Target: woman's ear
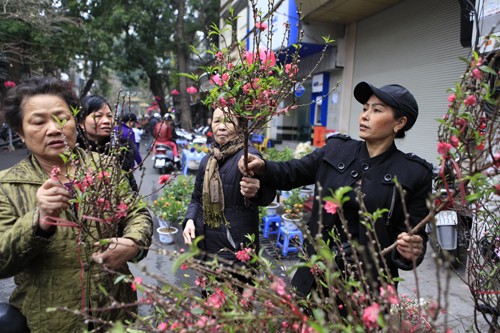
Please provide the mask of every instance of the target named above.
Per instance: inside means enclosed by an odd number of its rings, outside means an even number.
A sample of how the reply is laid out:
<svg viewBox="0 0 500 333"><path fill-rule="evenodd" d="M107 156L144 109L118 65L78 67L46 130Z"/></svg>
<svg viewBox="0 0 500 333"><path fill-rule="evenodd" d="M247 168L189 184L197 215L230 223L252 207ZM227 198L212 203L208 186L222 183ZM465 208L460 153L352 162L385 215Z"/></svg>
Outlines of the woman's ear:
<svg viewBox="0 0 500 333"><path fill-rule="evenodd" d="M399 118L396 123L396 125L394 129L395 134L396 133L403 128L404 128L407 122L407 117L405 116L400 118Z"/></svg>

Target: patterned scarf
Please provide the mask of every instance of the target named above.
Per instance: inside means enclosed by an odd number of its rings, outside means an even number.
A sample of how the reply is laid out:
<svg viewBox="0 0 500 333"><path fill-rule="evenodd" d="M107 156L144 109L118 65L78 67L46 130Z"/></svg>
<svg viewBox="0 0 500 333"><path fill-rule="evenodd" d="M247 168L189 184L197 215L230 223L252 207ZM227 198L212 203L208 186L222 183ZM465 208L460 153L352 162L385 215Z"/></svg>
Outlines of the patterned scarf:
<svg viewBox="0 0 500 333"><path fill-rule="evenodd" d="M221 178L219 172L219 162L222 162L236 153L243 148L243 142L240 138L227 143L222 146L214 145L210 148L209 153L210 157L207 163L204 177L202 201L205 224L212 228L217 228L229 224L224 215L224 196Z"/></svg>

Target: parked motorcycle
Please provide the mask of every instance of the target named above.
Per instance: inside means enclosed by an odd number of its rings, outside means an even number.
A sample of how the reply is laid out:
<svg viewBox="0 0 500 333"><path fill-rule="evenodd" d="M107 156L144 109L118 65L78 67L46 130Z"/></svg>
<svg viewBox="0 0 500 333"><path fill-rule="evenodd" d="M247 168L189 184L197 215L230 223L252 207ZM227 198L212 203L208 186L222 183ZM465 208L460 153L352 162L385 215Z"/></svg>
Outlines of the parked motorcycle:
<svg viewBox="0 0 500 333"><path fill-rule="evenodd" d="M171 147L161 142L156 142L152 152L153 168L159 169L161 174L165 174L176 170L180 170L181 166L179 161L175 161L174 153Z"/></svg>
<svg viewBox="0 0 500 333"><path fill-rule="evenodd" d="M435 224L427 223L426 230L429 236L430 243L435 252L449 261L453 268L465 268L467 263L467 256L469 249L471 238L471 230L473 219L470 210L458 203L458 197L447 202L445 207L435 215ZM446 179L446 183L449 189L458 190L458 186L455 179L451 176L448 165L444 165L446 170L442 171L438 168L434 170L434 183L435 199L434 203L436 207L447 201L449 192L444 187L443 175ZM436 229L434 234L434 228Z"/></svg>
<svg viewBox="0 0 500 333"><path fill-rule="evenodd" d="M24 144L21 139L17 134L18 133L13 132L5 122L0 129L0 149L7 148L11 150L13 150L16 148L20 148L24 147Z"/></svg>

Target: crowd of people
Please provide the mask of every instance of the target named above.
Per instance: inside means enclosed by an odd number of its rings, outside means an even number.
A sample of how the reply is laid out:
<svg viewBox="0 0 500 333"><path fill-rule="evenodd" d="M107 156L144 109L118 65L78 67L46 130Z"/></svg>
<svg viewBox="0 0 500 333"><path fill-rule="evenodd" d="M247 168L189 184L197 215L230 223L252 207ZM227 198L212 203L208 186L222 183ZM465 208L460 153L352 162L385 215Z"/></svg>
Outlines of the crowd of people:
<svg viewBox="0 0 500 333"><path fill-rule="evenodd" d="M103 97L92 95L79 100L67 84L56 79L39 78L29 80L9 90L4 102L3 111L9 124L24 140L30 155L10 169L0 171L0 278L15 276L16 285L9 304L32 332L92 330L118 320L134 319L135 307L112 307L111 302L134 304L137 295L128 284L113 282L113 275L120 273L131 274L126 263L143 259L152 240L152 216L137 199L138 187L132 171L143 163L138 149L141 138L149 137L146 145L153 148L158 140L171 144L178 159L173 120L158 114L140 119L133 113L117 114ZM383 275L397 277L399 269L410 270L421 262L425 253L426 233L409 234L408 230L429 213L426 201L431 191L431 168L427 162L412 154L405 154L396 147L395 139L404 137L418 118L418 105L412 94L403 86L392 84L378 88L362 81L354 88L354 97L362 106L359 122L359 141L343 135L333 135L325 145L302 158L284 162L268 161L250 145L249 163L245 164L242 157L244 143L236 130L244 121L230 110L214 109L209 130L212 143L197 172L192 198L183 221L183 238L186 245L191 245L196 237L204 236L199 244L203 260L223 259L228 264L241 265L235 254L246 247L259 251L259 206L266 206L272 202L278 190L287 190L309 184L322 184L315 187L313 210L306 228L314 235L319 234L336 250L346 252L348 234L367 250L371 239L359 216L361 203L355 198L360 190L366 210L386 209L373 231L378 239L377 252L395 242L396 246L392 253L379 258L387 263ZM128 179L128 194L115 209L116 214L106 219L117 224L103 235L99 221L105 218L82 215L86 208L77 198L88 186L89 178L76 179L80 167L96 175L97 181L121 183L121 179ZM320 199L343 186L350 186L349 199L343 208L347 227L335 213L328 215ZM309 268L299 269L292 278L292 285L304 298L319 287ZM349 249L363 259L363 269L375 279L380 273L372 258L361 249ZM84 320L78 314L59 311L48 313L46 308L64 307L96 315L103 321ZM103 207L111 204L113 193L95 193L94 206ZM119 159L120 170L103 170L98 162L105 158ZM396 178L406 192L405 207L394 182ZM308 242L306 249L309 255L315 254L315 248ZM104 297L98 286L104 286L110 297ZM252 283L249 279L235 274L244 283ZM76 117L70 110L81 108ZM248 234L254 235L255 242L249 242ZM340 236L333 241L331 230Z"/></svg>

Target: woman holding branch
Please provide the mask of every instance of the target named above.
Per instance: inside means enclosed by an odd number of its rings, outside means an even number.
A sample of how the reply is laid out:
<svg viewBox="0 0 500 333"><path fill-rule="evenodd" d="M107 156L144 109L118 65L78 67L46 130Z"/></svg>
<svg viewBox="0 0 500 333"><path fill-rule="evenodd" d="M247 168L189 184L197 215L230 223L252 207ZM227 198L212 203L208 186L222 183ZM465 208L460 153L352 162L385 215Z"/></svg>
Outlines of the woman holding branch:
<svg viewBox="0 0 500 333"><path fill-rule="evenodd" d="M207 254L206 258L210 259L216 256L236 263L240 262L237 257L236 253L246 248L251 247L258 251L259 243L259 215L258 206L267 206L274 198L276 194L275 188L268 186L262 186L257 178L243 177L238 168L238 162L243 154L243 139L238 136L237 129L240 124L240 120L232 114L217 107L212 118L212 126L214 142L207 155L202 159L195 182L195 188L186 214L183 235L186 244L190 245L196 236L204 236L203 240L199 243L199 247ZM252 245L246 235L254 235L254 242ZM254 154L258 154L257 150L251 146L250 151Z"/></svg>
<svg viewBox="0 0 500 333"><path fill-rule="evenodd" d="M131 275L127 262L141 260L151 242L152 232L152 218L137 198L130 197L130 190L119 165L108 164L114 159L95 153L91 156L76 146L76 122L73 115L80 105L69 83L49 78L35 78L22 83L9 91L4 101L3 111L9 124L22 138L30 152L29 156L11 168L0 172L0 279L14 276L16 285L9 302L25 316L31 332L77 332L97 330L119 320L134 319L137 308L137 296L128 283L114 283L119 274Z"/></svg>
<svg viewBox="0 0 500 333"><path fill-rule="evenodd" d="M409 230L429 213L426 202L431 192L432 171L430 164L413 154L404 154L396 148L395 139L404 137L406 132L414 125L418 115L418 106L412 94L403 86L392 84L377 88L365 82L361 82L355 88L353 97L364 106L359 118L359 137L363 140L355 140L343 135L335 135L329 138L325 146L298 160L283 162L265 161L254 155L249 156L248 171L242 159L238 164L242 173L257 176L265 184L286 190L309 184L316 184L314 205L308 227L313 237L320 232L323 240L328 241L333 252L338 254L336 260L351 262L355 256L363 263L362 270L367 274L372 273L370 286L377 290L380 268L388 276L394 278L398 276L398 269L410 270L421 262L425 253L426 235L422 229L416 235L408 235ZM315 285L316 280L310 267L300 267L294 275L292 283L301 295L306 296ZM342 187L348 187L347 202L320 202L326 197L333 197L332 193ZM375 254L397 241L396 249L384 258L386 265L377 260L368 250L374 248ZM360 216L360 211L374 212L379 209L383 209L381 218L368 225ZM406 193L404 206L396 182L400 184ZM306 250L310 256L316 252L310 243ZM335 208L342 210L344 223ZM360 248L351 247L352 243L360 244ZM343 269L345 262L339 262L339 268Z"/></svg>

